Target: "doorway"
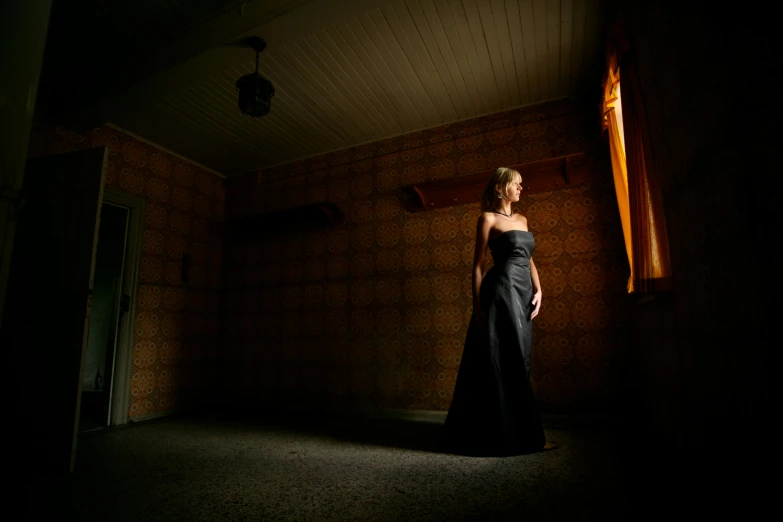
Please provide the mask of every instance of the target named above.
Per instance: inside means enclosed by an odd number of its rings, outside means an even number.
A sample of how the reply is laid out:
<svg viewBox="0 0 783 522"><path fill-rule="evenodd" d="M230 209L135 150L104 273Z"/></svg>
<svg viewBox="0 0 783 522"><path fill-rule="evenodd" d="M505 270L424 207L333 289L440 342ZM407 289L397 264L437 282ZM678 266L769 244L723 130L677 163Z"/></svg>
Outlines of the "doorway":
<svg viewBox="0 0 783 522"><path fill-rule="evenodd" d="M95 264L91 310L86 351L83 363L82 388L79 427L80 432L108 426L110 422L111 397L116 351L116 342L120 324L120 314L127 312L128 296L122 293L122 280L127 241L128 220L130 212L128 208L105 202L101 206Z"/></svg>
<svg viewBox="0 0 783 522"><path fill-rule="evenodd" d="M127 295L127 313L120 313L116 334L111 381L106 380L104 367L104 386L110 381L108 425L128 423L134 318L144 226L145 200L104 187L108 152L106 146L28 160L23 183L24 204L17 215L0 336L4 366L12 371L3 382L4 395L10 408L6 416L26 428L11 433L11 469L35 474L29 480L73 471L79 428L84 363L90 322L93 281L101 207L113 204L128 210L123 268L120 286L122 296Z"/></svg>
<svg viewBox="0 0 783 522"><path fill-rule="evenodd" d="M141 249L141 226L144 210L143 200L107 189L102 200L97 240L91 310L86 349L83 363L81 401L78 431L81 433L127 422L129 401L133 322L135 295L137 280L139 253Z"/></svg>

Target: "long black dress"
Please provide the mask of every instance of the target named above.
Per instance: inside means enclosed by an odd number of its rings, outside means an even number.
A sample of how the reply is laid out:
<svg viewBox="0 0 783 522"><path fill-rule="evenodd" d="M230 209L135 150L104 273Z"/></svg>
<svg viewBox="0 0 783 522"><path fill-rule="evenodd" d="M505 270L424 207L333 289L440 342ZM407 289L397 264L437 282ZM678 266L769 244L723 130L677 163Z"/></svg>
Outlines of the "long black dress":
<svg viewBox="0 0 783 522"><path fill-rule="evenodd" d="M495 264L484 277L480 291L480 300L485 319L485 328L469 327L452 401L444 427L443 442L445 451L460 454L482 456L503 456L523 454L541 450L546 442L542 425L530 382L530 368L532 345L532 322L530 318L533 294L529 261L535 247L532 232L513 230L502 233L488 242Z"/></svg>

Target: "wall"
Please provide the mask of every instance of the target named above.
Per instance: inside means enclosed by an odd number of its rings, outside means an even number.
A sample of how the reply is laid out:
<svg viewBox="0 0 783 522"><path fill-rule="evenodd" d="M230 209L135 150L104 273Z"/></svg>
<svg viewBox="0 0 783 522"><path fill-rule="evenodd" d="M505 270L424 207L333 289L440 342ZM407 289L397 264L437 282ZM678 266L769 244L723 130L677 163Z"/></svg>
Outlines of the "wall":
<svg viewBox="0 0 783 522"><path fill-rule="evenodd" d="M222 244L216 223L223 219L225 192L222 178L184 160L151 146L108 126L101 127L84 134L56 128L41 122L33 130L30 146L30 157L36 157L107 145L109 153L106 175L106 188L123 191L147 200L136 312L132 359L130 418L184 408L204 400L216 381L216 371L219 295L221 271ZM180 281L182 252L190 253L189 285Z"/></svg>
<svg viewBox="0 0 783 522"><path fill-rule="evenodd" d="M545 292L541 314L534 324L533 383L543 410L599 410L607 408L612 356L622 346L624 290L628 272L606 144L599 140L598 112L586 114L567 101L558 101L426 130L301 161L230 180L227 184L227 220L324 200L336 202L347 214L347 223L336 228L252 241L226 242L223 267L225 271L224 326L227 401L233 404L265 405L286 403L345 407L444 410L449 407L472 304L470 278L478 205L465 205L434 211L409 214L400 206L399 186L425 180L444 179L506 165L584 151L591 162L592 181L580 187L523 196L516 210L525 213L538 244L534 256Z"/></svg>
<svg viewBox="0 0 783 522"><path fill-rule="evenodd" d="M16 226L15 216L19 203L19 193L23 185L25 159L28 151L30 130L33 124L35 101L37 94L51 8L51 0L12 0L3 4L3 12L0 23L0 69L7 71L0 80L0 113L4 114L0 127L0 328L2 324Z"/></svg>
<svg viewBox="0 0 783 522"><path fill-rule="evenodd" d="M635 307L636 348L634 352L637 407L646 430L662 442L685 448L723 448L748 440L748 428L770 407L768 350L774 284L769 278L776 272L773 237L779 234L781 192L778 166L773 162L775 120L768 114L770 101L775 100L768 64L772 48L765 43L773 33L763 20L690 6L676 6L676 18L666 6L642 7L623 2L618 12L631 30L656 166L663 182L663 197L671 247L674 292ZM744 70L756 71L747 86L750 96L742 100Z"/></svg>
<svg viewBox="0 0 783 522"><path fill-rule="evenodd" d="M770 390L775 367L769 349L777 345L776 312L779 295L777 242L781 227L781 183L776 155L778 148L777 85L773 39L777 33L778 20L753 10L724 10L706 2L649 4L617 1L614 14L628 25L646 110L654 163L660 176L671 251L673 291L645 302L629 300L635 340L628 354L625 415L617 433L628 464L627 490L648 515L676 512L702 519L715 515L760 518L775 498L767 473L780 451L775 443L767 444L766 426L775 407Z"/></svg>

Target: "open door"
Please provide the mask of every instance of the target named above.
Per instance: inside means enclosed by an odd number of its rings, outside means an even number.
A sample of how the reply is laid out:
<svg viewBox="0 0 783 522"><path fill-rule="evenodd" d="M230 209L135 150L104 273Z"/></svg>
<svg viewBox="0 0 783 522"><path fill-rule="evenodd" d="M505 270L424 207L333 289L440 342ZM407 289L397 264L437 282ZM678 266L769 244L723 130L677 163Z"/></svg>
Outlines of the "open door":
<svg viewBox="0 0 783 522"><path fill-rule="evenodd" d="M20 470L47 476L66 476L73 468L84 355L89 318L99 213L105 178L106 147L29 160L26 168L23 188L24 204L19 213L2 332L0 339L8 373L6 400L11 401L5 418L18 438L18 446L10 451Z"/></svg>

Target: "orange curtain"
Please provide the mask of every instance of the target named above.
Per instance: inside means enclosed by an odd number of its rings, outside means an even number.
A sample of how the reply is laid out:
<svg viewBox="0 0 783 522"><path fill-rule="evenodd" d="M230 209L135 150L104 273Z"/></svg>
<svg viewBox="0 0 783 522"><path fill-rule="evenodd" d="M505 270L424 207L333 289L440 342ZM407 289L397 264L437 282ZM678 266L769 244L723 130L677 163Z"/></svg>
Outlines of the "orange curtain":
<svg viewBox="0 0 783 522"><path fill-rule="evenodd" d="M634 62L629 52L629 43L624 27L615 27L610 37L610 50L607 62L609 70L604 92L604 126L608 132L616 190L631 271L628 286L628 293L644 293L671 290L671 270L668 241L659 182L653 163L644 107Z"/></svg>
<svg viewBox="0 0 783 522"><path fill-rule="evenodd" d="M643 103L633 61L626 59L620 65L620 71L624 80L620 83L624 110L623 116L627 166L633 252L632 274L634 281L634 292L650 292L671 290L671 270L668 241L659 182L653 163Z"/></svg>
<svg viewBox="0 0 783 522"><path fill-rule="evenodd" d="M628 189L628 179L621 113L622 109L619 90L619 71L614 64L610 61L609 73L604 88L603 119L603 127L608 133L614 182L628 260L631 271L627 287L630 294L633 290L633 258L630 211Z"/></svg>

